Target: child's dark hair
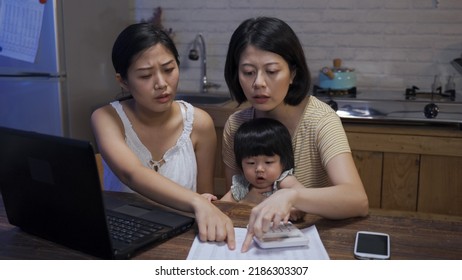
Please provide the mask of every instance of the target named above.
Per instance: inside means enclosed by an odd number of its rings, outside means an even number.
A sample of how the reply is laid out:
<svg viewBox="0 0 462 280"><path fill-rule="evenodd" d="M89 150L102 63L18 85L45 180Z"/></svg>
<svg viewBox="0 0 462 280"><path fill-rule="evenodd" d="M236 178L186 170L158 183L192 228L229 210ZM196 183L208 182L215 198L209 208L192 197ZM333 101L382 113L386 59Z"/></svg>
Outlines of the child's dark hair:
<svg viewBox="0 0 462 280"><path fill-rule="evenodd" d="M242 159L249 157L263 155L270 156L279 155L284 171L294 167L294 158L291 137L289 132L285 126L280 122L276 120L268 118L256 118L243 123L236 132L234 138L234 151L236 162L242 171Z"/></svg>

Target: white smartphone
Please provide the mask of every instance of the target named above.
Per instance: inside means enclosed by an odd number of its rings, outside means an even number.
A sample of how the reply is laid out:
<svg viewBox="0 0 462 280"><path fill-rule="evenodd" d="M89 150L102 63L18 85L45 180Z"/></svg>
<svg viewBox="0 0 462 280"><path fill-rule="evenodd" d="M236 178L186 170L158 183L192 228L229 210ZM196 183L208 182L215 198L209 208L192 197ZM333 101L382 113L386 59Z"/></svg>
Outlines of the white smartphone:
<svg viewBox="0 0 462 280"><path fill-rule="evenodd" d="M254 237L254 239L258 246L265 249L270 248L294 247L297 246L307 246L309 241L307 236L295 226L290 222L285 224L281 223L277 228L272 228L267 232L260 238Z"/></svg>
<svg viewBox="0 0 462 280"><path fill-rule="evenodd" d="M356 235L355 243L354 248L354 256L358 259L367 259L371 260L374 259L381 260L385 260L390 258L390 236L385 233L365 231L358 231Z"/></svg>

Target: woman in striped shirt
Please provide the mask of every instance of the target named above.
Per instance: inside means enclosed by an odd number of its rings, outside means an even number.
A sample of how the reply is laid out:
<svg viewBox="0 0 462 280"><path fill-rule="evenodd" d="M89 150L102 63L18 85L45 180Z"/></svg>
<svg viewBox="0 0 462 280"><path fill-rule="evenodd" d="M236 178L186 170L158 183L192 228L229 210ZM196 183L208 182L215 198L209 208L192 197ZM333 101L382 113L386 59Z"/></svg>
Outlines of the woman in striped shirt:
<svg viewBox="0 0 462 280"><path fill-rule="evenodd" d="M227 183L230 187L232 175L240 173L234 158L233 145L234 134L242 123L250 119L263 117L276 119L285 125L291 134L295 161L294 176L289 176L281 182L281 189L265 199L253 209L249 221L248 233L241 250L247 251L254 235L259 237L268 230L272 223L287 222L292 207L304 212L319 215L327 218L336 219L368 215L368 199L353 160L347 138L340 119L328 105L308 94L310 86L310 75L301 44L293 30L283 21L276 18L260 17L246 20L236 29L230 40L225 68L225 79L232 95L239 105L247 101L252 105L231 115L225 126L222 146Z"/></svg>

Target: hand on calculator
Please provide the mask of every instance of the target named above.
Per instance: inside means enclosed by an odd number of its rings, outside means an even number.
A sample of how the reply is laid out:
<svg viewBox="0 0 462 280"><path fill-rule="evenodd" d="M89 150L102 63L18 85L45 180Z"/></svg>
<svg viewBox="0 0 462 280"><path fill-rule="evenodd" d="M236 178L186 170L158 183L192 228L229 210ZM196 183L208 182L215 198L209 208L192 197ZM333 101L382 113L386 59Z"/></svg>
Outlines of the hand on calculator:
<svg viewBox="0 0 462 280"><path fill-rule="evenodd" d="M254 236L254 241L262 248L277 248L286 247L303 246L307 246L309 241L302 231L301 231L295 226L289 222L285 224L281 223L277 228L270 227L269 231L264 234L261 238Z"/></svg>

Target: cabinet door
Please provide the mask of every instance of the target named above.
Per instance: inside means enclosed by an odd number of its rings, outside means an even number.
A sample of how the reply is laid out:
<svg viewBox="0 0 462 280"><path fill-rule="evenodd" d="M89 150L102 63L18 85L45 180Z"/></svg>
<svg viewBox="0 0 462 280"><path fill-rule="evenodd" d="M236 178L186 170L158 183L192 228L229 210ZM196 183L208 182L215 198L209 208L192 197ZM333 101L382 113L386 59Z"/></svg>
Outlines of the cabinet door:
<svg viewBox="0 0 462 280"><path fill-rule="evenodd" d="M214 194L220 197L222 196L229 190L230 186L226 186L225 178L224 165L222 157L222 146L223 132L223 128L221 127L215 127L217 136L217 145L215 159L214 182Z"/></svg>
<svg viewBox="0 0 462 280"><path fill-rule="evenodd" d="M425 212L429 212L443 214L458 215L462 215L462 157L422 155L421 162L420 181L420 185L418 203L418 211Z"/></svg>
<svg viewBox="0 0 462 280"><path fill-rule="evenodd" d="M352 155L355 162L356 167L360 176L368 197L369 203L369 207L374 208L381 208L381 199L382 177L382 169L383 153L379 152L359 151L352 151Z"/></svg>
<svg viewBox="0 0 462 280"><path fill-rule="evenodd" d="M382 208L389 209L415 211L417 210L417 192L418 186L419 164L420 155L399 153L384 153L383 181L382 202Z"/></svg>

